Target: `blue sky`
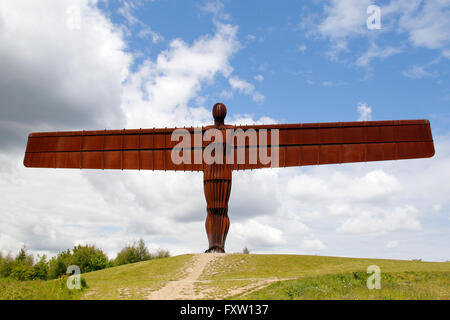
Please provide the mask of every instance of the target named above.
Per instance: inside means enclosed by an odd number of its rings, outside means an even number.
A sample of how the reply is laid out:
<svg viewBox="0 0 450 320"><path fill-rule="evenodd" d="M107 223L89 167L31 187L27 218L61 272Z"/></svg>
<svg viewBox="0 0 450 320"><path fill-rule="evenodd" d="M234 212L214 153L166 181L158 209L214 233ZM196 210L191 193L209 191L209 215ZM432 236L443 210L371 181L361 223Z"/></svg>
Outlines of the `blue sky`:
<svg viewBox="0 0 450 320"><path fill-rule="evenodd" d="M165 248L176 254L204 251L207 245L204 223L206 213L201 173L29 169L22 166L27 135L34 131L50 131L205 125L212 124L211 107L220 100L228 107L227 123L294 123L404 119L430 119L437 155L429 159L234 172L229 214L231 225L226 244L227 252L240 252L245 246L255 253L282 253L403 259L450 260L450 199L450 80L450 0L399 0L249 1L209 0L187 1L161 0L148 1L108 0L20 0L1 3L0 16L0 195L0 252L17 252L24 243L32 252L51 255L81 243L97 244L112 257L124 246L142 237L151 249ZM381 29L369 30L366 24L368 6L376 4L381 10Z"/></svg>
<svg viewBox="0 0 450 320"><path fill-rule="evenodd" d="M363 34L356 36L348 35L343 37L348 43L346 49L330 58L333 42L327 34L318 34L313 23L321 24L326 18L325 2L286 1L282 3L270 1L221 2L191 1L183 2L166 0L160 1L144 2L129 11L163 38L154 44L147 38L139 38L140 25L132 25L128 44L131 52L141 52L144 56L135 63L147 58L154 59L174 38L180 38L189 43L206 34L213 34L215 30L214 19L226 23L237 26L240 48L230 59L235 74L240 78L254 85L265 97L264 102L256 103L250 95L235 94L232 98L220 97L220 92L227 89L226 79L217 75L213 86L202 88L202 93L208 96L207 102L211 105L220 100L226 102L231 113L252 113L255 117L266 116L288 122L310 122L355 120L355 106L362 101L373 107L373 120L423 118L431 119L437 130L444 130L448 117L448 105L450 101L449 72L450 59L443 57L443 51L448 50L449 44L448 39L441 47L432 49L412 44L407 31L401 32L397 20L401 18L403 11L399 10L385 18L382 11L382 30L363 30ZM375 58L366 65L358 65L356 61L367 52L372 44L379 46L380 53L384 48L392 48L399 51L385 58ZM125 17L121 13L122 2L114 2L101 5L116 23L126 23ZM355 28L364 29L368 15L362 10L359 24ZM424 72L416 75L405 75L415 67ZM374 2L381 7L388 5L389 1ZM259 82L253 78L262 75L264 80ZM216 9L216 13L208 12L207 8ZM335 28L341 27L337 22Z"/></svg>

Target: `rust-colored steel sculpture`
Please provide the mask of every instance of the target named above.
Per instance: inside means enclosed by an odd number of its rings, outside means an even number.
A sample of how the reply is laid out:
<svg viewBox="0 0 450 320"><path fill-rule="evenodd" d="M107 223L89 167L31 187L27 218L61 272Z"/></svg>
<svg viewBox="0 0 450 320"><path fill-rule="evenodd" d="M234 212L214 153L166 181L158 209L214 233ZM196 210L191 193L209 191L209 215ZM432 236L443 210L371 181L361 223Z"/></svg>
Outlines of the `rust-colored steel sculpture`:
<svg viewBox="0 0 450 320"><path fill-rule="evenodd" d="M222 136L224 149L231 144L225 138L227 129L254 130L257 134L268 131L268 136L264 140L258 135L256 140L246 139L233 141L231 149L231 158L236 159L240 149L245 152L245 162L227 163L224 152L222 163L208 163L202 155L206 147L216 141L200 141L200 147L184 146L181 153L189 155L190 159L200 159L200 162L192 161L177 163L172 160L172 151L180 147L178 140L172 142L172 135L177 128L153 129L82 131L30 133L24 160L25 167L95 169L152 170L190 171L203 171L204 179L204 191L207 204L207 216L205 225L209 243L208 252L225 252L224 247L230 223L228 216L228 202L231 190L232 171L274 167L273 163L267 163L258 158L253 162L249 160L251 151L259 152L262 147L278 154L277 167L284 167L329 164L433 157L434 147L429 120L362 121L354 122L236 126L225 125L226 107L220 102L213 107L214 125L200 128L184 128L184 135L188 135L189 141L195 140L195 133L202 135L209 129L216 129ZM277 130L279 138L277 144L272 144L271 130Z"/></svg>

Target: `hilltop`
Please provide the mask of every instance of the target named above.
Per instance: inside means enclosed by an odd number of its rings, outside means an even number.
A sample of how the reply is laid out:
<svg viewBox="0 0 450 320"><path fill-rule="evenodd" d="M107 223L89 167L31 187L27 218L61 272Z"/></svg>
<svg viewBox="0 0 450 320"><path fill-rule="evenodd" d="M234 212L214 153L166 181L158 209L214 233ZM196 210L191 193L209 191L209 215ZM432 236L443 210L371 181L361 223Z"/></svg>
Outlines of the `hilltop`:
<svg viewBox="0 0 450 320"><path fill-rule="evenodd" d="M56 298L71 299L295 299L450 299L450 262L431 262L395 260L350 258L298 255L229 254L187 254L168 258L164 258L129 264L83 274L88 287L79 292L74 292L67 296L51 296L53 291L45 289L55 284L58 280L36 282L30 281L24 283L0 282L0 299L21 297L19 287L28 293L28 298L35 299L41 298L48 299ZM381 290L368 290L365 283L370 275L365 271L369 265L377 265L381 270ZM16 296L5 296L5 292L13 288L17 291ZM39 290L46 293L39 295Z"/></svg>

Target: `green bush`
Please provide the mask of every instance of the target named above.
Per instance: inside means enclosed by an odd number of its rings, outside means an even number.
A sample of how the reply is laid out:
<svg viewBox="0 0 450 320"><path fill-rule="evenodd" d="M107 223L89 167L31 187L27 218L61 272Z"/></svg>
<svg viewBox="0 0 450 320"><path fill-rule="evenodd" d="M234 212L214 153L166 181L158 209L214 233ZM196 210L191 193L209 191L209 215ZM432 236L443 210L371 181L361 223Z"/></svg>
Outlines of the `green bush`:
<svg viewBox="0 0 450 320"><path fill-rule="evenodd" d="M81 273L89 272L106 268L111 266L107 256L101 249L95 247L95 245L79 245L73 248L73 252L69 249L60 253L49 261L48 276L49 279L56 279L66 274L67 270L70 265L77 265L80 269Z"/></svg>
<svg viewBox="0 0 450 320"><path fill-rule="evenodd" d="M5 278L10 276L13 266L14 260L10 253L6 257L2 257L4 256L0 254L0 278Z"/></svg>
<svg viewBox="0 0 450 320"><path fill-rule="evenodd" d="M100 270L108 267L108 257L101 249L97 248L93 245L87 245L83 246L79 245L79 246L73 248L73 253L71 259L70 258L71 265L75 265L79 266L82 273L91 272L91 271Z"/></svg>
<svg viewBox="0 0 450 320"><path fill-rule="evenodd" d="M123 248L118 254L114 261L114 265L118 266L120 265L144 261L152 259L152 255L149 252L148 248L147 248L143 239L140 239L136 244L136 242Z"/></svg>
<svg viewBox="0 0 450 320"><path fill-rule="evenodd" d="M168 250L160 249L158 250L157 250L156 254L152 255L152 257L156 259L161 258L165 258L170 257L170 254Z"/></svg>
<svg viewBox="0 0 450 320"><path fill-rule="evenodd" d="M51 259L48 264L49 264L48 278L51 279L56 279L65 274L69 265L71 265L71 259L72 255L70 249L65 250L67 251L63 251L56 256Z"/></svg>
<svg viewBox="0 0 450 320"><path fill-rule="evenodd" d="M29 266L32 266L34 263L34 258L32 254L28 254L24 245L20 250L15 260Z"/></svg>
<svg viewBox="0 0 450 320"><path fill-rule="evenodd" d="M43 255L35 265L33 266L35 279L37 279L46 280L48 277L49 269L49 265L46 258L46 255Z"/></svg>
<svg viewBox="0 0 450 320"><path fill-rule="evenodd" d="M21 261L16 261L13 265L11 272L10 277L16 280L22 281L31 280L35 279L35 275L33 266L26 264Z"/></svg>
<svg viewBox="0 0 450 320"><path fill-rule="evenodd" d="M124 247L118 254L114 261L115 266L143 261L160 258L170 257L169 251L160 249L154 254L150 253L143 239L140 239L137 243L135 242L131 245Z"/></svg>

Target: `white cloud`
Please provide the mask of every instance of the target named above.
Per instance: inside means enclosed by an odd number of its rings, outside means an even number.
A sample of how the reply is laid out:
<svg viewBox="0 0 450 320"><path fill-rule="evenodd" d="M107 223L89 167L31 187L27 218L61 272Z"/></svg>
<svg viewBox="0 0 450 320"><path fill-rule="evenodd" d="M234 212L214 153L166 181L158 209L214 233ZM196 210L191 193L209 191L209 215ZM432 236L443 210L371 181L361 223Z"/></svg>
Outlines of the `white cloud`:
<svg viewBox="0 0 450 320"><path fill-rule="evenodd" d="M260 223L254 219L250 219L243 223L236 222L233 226L233 229L235 236L239 237L244 244L250 247L255 248L259 248L267 246L277 246L281 245L285 243L282 232L279 230L269 225Z"/></svg>
<svg viewBox="0 0 450 320"><path fill-rule="evenodd" d="M347 47L350 40L365 37L370 41L369 49L356 61L356 65L368 67L375 57L384 59L402 51L396 45L377 46L375 42L387 42L379 40L387 33L396 32L406 34L411 45L415 47L422 47L433 50L442 50L444 57L450 45L450 22L447 18L450 14L450 2L446 0L391 0L381 8L382 30L368 30L366 24L368 16L366 10L374 1L368 0L329 0L323 7L323 16L319 17L314 15L307 16L302 24L307 29L308 33L330 40L330 50L327 54L333 59L337 59L339 54L348 51Z"/></svg>
<svg viewBox="0 0 450 320"><path fill-rule="evenodd" d="M446 47L450 44L450 22L448 18L450 14L450 1L446 0L431 0L420 2L416 1L412 1L412 7L410 2L408 5L409 0L402 0L400 4L391 3L391 7L397 5L399 9L406 8L410 9L402 12L398 12L400 15L399 24L400 30L409 34L409 39L414 46L423 47L430 49L438 49Z"/></svg>
<svg viewBox="0 0 450 320"><path fill-rule="evenodd" d="M402 72L402 74L406 77L414 79L421 79L427 77L432 76L434 73L427 71L426 71L424 66L416 65L414 65L409 69L405 71Z"/></svg>
<svg viewBox="0 0 450 320"><path fill-rule="evenodd" d="M450 49L448 50L444 50L442 53L442 54L445 58L450 59Z"/></svg>
<svg viewBox="0 0 450 320"><path fill-rule="evenodd" d="M334 87L341 86L346 84L345 82L341 82L327 81L323 81L322 84L323 86L328 87Z"/></svg>
<svg viewBox="0 0 450 320"><path fill-rule="evenodd" d="M239 46L236 36L237 27L216 22L216 32L213 36L209 35L200 37L191 46L180 39L176 39L171 42L168 49L160 53L155 61L146 60L140 67L138 71L130 77L124 87L124 97L122 107L127 116L127 126L132 127L197 125L210 119L210 111L203 108L192 109L188 107L188 102L199 93L203 85L213 82L216 75L229 76L232 70L228 60Z"/></svg>
<svg viewBox="0 0 450 320"><path fill-rule="evenodd" d="M233 89L238 90L238 91L246 94L250 94L253 93L254 89L255 89L253 85L246 81L239 78L240 77L235 76L229 78L229 83L232 88Z"/></svg>
<svg viewBox="0 0 450 320"><path fill-rule="evenodd" d="M262 82L264 80L264 76L260 74L259 74L255 76L254 75L254 80L258 82Z"/></svg>
<svg viewBox="0 0 450 320"><path fill-rule="evenodd" d="M380 48L376 44L372 43L368 49L363 55L358 58L355 64L360 67L368 67L373 60L377 58L383 60L389 57L399 53L403 51L399 48L395 48L390 46Z"/></svg>
<svg viewBox="0 0 450 320"><path fill-rule="evenodd" d="M259 92L255 92L252 96L253 101L254 101L258 103L263 103L265 100L265 96Z"/></svg>
<svg viewBox="0 0 450 320"><path fill-rule="evenodd" d="M128 74L132 56L126 52L127 43L123 40L121 30L112 24L95 5L94 1L58 1L45 0L39 1L11 1L3 3L0 9L1 24L0 35L0 69L2 73L0 80L0 145L15 144L26 136L29 130L42 131L57 127L61 130L115 127L123 125L123 114L120 108L122 85Z"/></svg>
<svg viewBox="0 0 450 320"><path fill-rule="evenodd" d="M200 6L200 9L204 11L213 15L213 19L217 21L218 20L230 20L231 18L230 14L229 14L225 12L225 8L222 2L218 0L206 0L202 6Z"/></svg>
<svg viewBox="0 0 450 320"><path fill-rule="evenodd" d="M214 83L217 76L228 78L232 75L231 57L238 48L237 26L216 22L216 29L190 43L177 38L153 60L148 60L138 66L136 72L129 71L133 57L126 53L125 35L96 8L83 1L80 29L74 33L65 29L65 13L70 1L30 1L29 6L10 1L0 8L3 23L0 35L0 66L10 78L0 78L1 102L2 111L9 114L3 118L26 131L34 130L96 129L105 127L138 127L211 124L210 109L202 107L203 88ZM324 254L368 256L360 242L369 233L382 239L380 248L374 248L369 254L384 256L387 237L402 230L402 249L411 245L416 255L420 244L422 255L434 258L446 257L447 233L443 232L441 245L419 236L425 219L447 212L450 205L446 184L450 178L450 141L449 137L436 140L437 155L432 159L392 162L234 172L229 214L231 225L227 240L227 252L240 251L245 243L250 244L262 252L270 251L296 253L306 250L322 250ZM124 245L143 236L151 248L165 247L174 254L205 250L206 243L204 231L205 207L201 173L53 170L23 168L22 163L24 145L18 153L0 153L0 187L2 212L0 216L0 249L16 252L24 242L35 252L49 251L54 253L78 242L95 243L112 255ZM277 119L231 114L229 122L252 123L276 123ZM30 89L17 101L12 99L15 87ZM442 209L436 212L432 206L438 203ZM51 20L57 21L61 28L54 28ZM13 27L18 29L14 38L11 32ZM192 107L192 101L199 102L200 106ZM42 15L46 17L41 28Z"/></svg>
<svg viewBox="0 0 450 320"><path fill-rule="evenodd" d="M301 247L300 245L301 250L308 251L321 251L326 249L326 247L323 242L319 239L304 239L301 243Z"/></svg>
<svg viewBox="0 0 450 320"><path fill-rule="evenodd" d="M369 211L362 211L357 213L359 214L349 218L343 222L341 226L337 228L337 232L361 234L383 234L395 231L416 231L421 230L421 224L417 217L418 210L412 206L406 206L404 207L400 207L393 210L380 210L376 209Z"/></svg>
<svg viewBox="0 0 450 320"><path fill-rule="evenodd" d="M367 32L366 23L367 18L366 9L371 4L371 0L331 0L328 5L323 6L326 17L317 27L317 31L323 36L328 37L334 41L344 41L348 37L359 36Z"/></svg>
<svg viewBox="0 0 450 320"><path fill-rule="evenodd" d="M303 44L302 45L298 45L297 47L298 51L302 52L302 53L306 51L307 50L307 46Z"/></svg>
<svg viewBox="0 0 450 320"><path fill-rule="evenodd" d="M399 244L398 241L392 240L393 241L389 241L386 246L386 247L391 249L394 248L398 247Z"/></svg>
<svg viewBox="0 0 450 320"><path fill-rule="evenodd" d="M372 108L369 106L364 102L359 102L357 106L357 111L359 115L358 121L368 121L372 120Z"/></svg>
<svg viewBox="0 0 450 320"><path fill-rule="evenodd" d="M143 4L143 2L139 0L130 1L128 0L121 0L121 7L117 10L119 14L123 16L126 20L128 24L128 28L134 29L134 28L138 27L137 34L139 38L145 38L149 36L151 37L153 43L157 43L163 40L163 36L159 33L154 31L146 24L136 17L136 15L132 12L138 10ZM127 30L127 34L131 34L131 30Z"/></svg>
<svg viewBox="0 0 450 320"><path fill-rule="evenodd" d="M255 89L254 85L244 80L243 80L236 76L233 76L228 79L230 85L233 90L237 90L239 92L247 95L251 95L253 100L254 101L258 103L263 103L265 100L265 96L259 92L254 90ZM226 92L222 92L225 94L226 96Z"/></svg>

